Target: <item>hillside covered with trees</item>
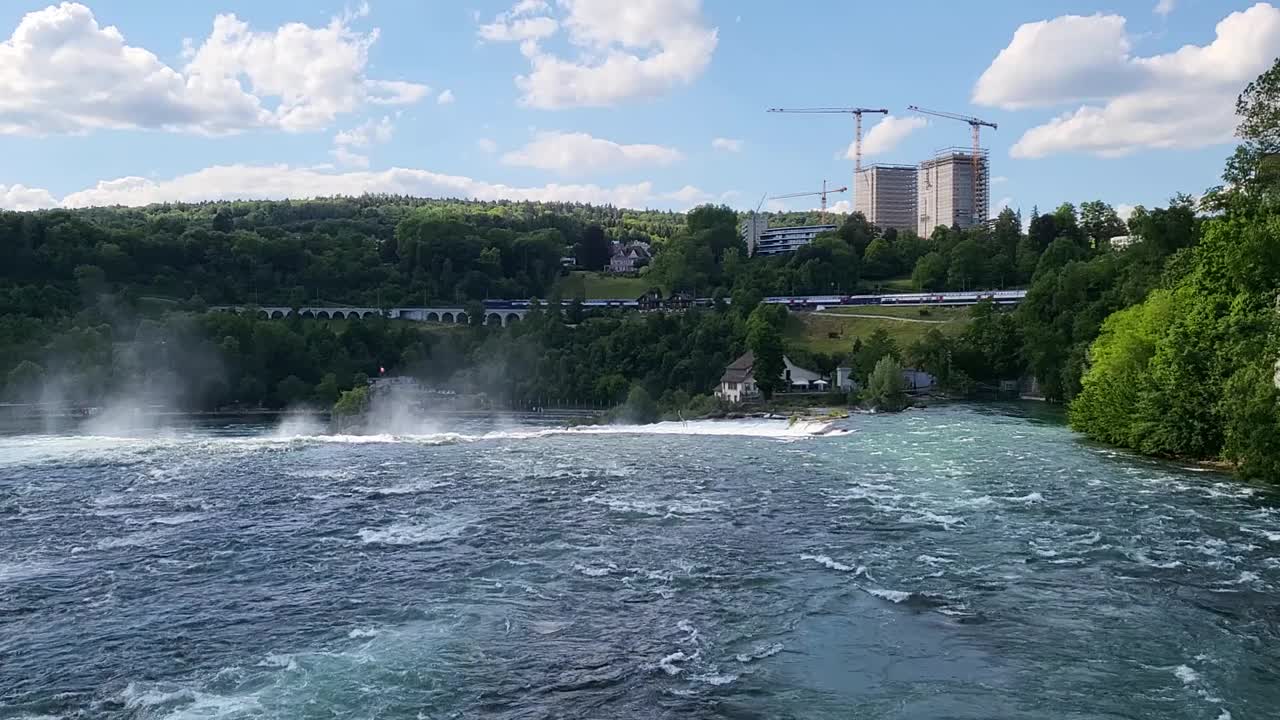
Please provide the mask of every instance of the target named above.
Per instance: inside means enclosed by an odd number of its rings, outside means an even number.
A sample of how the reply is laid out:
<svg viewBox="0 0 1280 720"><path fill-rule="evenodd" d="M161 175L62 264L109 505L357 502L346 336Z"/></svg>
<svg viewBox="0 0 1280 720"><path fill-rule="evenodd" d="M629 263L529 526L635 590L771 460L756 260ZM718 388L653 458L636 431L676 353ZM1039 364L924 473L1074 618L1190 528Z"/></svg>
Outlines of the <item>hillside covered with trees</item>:
<svg viewBox="0 0 1280 720"><path fill-rule="evenodd" d="M283 407L303 402L324 404L383 369L483 393L501 403L615 404L639 388L665 408L705 404L725 364L749 347L766 357L781 351L823 371L847 363L866 386L886 359L929 372L953 395L1029 383L1048 400L1070 404L1072 425L1093 437L1158 455L1231 460L1251 474L1279 477L1274 363L1277 356L1275 292L1280 283L1280 175L1273 160L1280 152L1280 70L1273 69L1247 88L1239 102L1241 148L1228 163L1224 185L1199 201L1180 195L1163 208L1137 208L1125 222L1106 203L1067 204L1023 218L1008 208L984 228L937 228L928 238L874 228L860 215L847 216L835 230L787 257L747 257L733 209L706 205L682 214L566 204L490 203L370 197L284 202L241 202L0 214L0 374L8 400L63 398L86 403L139 388L162 388L184 408ZM567 254L581 267L600 268L612 241L650 243L654 258L639 277L650 288L714 298L713 306L681 313L628 314L550 303L514 327L443 327L384 320L333 322L292 318L281 322L203 311L208 304L344 303L387 306L553 296ZM785 311L756 306L767 295L858 292L909 277L914 287L931 290L1026 287L1027 299L1013 311L979 305L961 333L930 332L904 348L880 331L852 339L841 352L819 353L784 342Z"/></svg>

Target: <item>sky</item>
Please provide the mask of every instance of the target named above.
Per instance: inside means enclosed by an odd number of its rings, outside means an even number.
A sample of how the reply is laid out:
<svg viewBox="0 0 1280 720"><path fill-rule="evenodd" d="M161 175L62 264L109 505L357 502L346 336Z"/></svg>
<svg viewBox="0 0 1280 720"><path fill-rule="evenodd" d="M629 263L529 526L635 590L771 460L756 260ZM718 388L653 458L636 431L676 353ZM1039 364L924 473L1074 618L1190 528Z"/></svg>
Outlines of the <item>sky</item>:
<svg viewBox="0 0 1280 720"><path fill-rule="evenodd" d="M233 198L264 199L387 192L423 196L577 201L680 210L709 201L739 208L806 209L818 205L814 196L774 202L763 197L851 184L852 117L766 113L770 107L864 106L891 111L865 117L864 161L914 165L940 148L970 144L968 124L909 112L908 104L975 116L999 125L981 134L991 154L993 211L1102 199L1122 210L1163 205L1175 192L1197 194L1216 184L1233 145L1234 101L1242 88L1280 56L1280 3L1221 0L1007 0L871 2L728 0L358 0L344 4L318 0L234 0L34 2L3 0L0 14L0 208L21 210ZM831 198L847 209L846 193Z"/></svg>

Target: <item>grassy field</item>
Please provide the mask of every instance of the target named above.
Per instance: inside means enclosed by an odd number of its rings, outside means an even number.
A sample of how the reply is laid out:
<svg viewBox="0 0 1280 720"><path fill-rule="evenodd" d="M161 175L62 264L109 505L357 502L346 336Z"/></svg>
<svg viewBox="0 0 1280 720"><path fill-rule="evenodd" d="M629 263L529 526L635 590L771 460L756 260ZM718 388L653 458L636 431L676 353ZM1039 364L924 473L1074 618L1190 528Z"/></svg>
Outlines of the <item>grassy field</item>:
<svg viewBox="0 0 1280 720"><path fill-rule="evenodd" d="M830 307L824 311L829 313L859 315L872 315L901 318L914 320L945 321L962 320L968 317L970 309L966 307L939 307L866 305L860 306Z"/></svg>
<svg viewBox="0 0 1280 720"><path fill-rule="evenodd" d="M866 338L877 329L882 328L893 338L900 348L904 348L922 337L931 329L938 329L945 333L956 334L963 331L969 321L965 315L948 318L942 323L903 322L899 320L852 317L845 318L833 316L797 313L790 315L785 336L787 342L815 352L840 353L849 351L856 337Z"/></svg>
<svg viewBox="0 0 1280 720"><path fill-rule="evenodd" d="M577 296L586 299L635 299L648 290L650 285L645 279L636 277L625 277L585 271L575 271L560 279L558 286L562 297L567 300Z"/></svg>

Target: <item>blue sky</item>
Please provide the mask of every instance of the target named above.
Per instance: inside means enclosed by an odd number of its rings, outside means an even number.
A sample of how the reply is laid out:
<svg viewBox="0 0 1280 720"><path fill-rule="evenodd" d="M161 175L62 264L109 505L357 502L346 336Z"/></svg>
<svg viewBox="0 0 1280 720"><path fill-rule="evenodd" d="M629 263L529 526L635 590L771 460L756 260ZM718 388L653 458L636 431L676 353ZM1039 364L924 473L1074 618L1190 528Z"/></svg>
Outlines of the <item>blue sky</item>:
<svg viewBox="0 0 1280 720"><path fill-rule="evenodd" d="M761 196L818 189L823 179L849 184L852 123L846 116L767 115L768 107L855 105L890 108L895 118L878 131L868 116L867 162L916 163L938 148L969 143L967 124L912 116L908 103L977 116L1000 124L982 137L992 153L993 199L1024 210L1100 198L1118 206L1161 205L1175 192L1198 193L1217 182L1231 143L1233 97L1280 53L1280 6L1229 0L1136 0L1129 2L767 2L716 0L518 0L465 2L380 0L364 3L88 0L81 4L8 0L0 9L0 208L388 191L428 195L581 200L680 209L708 200L751 209ZM789 208L813 207L814 201L797 199Z"/></svg>

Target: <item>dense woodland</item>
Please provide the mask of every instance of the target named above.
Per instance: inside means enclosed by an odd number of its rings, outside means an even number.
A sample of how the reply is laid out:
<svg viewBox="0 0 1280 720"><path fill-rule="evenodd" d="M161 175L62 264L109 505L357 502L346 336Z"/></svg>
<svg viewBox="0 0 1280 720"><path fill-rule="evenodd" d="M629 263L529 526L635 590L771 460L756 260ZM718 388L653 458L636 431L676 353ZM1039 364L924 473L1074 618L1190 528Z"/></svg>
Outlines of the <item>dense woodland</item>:
<svg viewBox="0 0 1280 720"><path fill-rule="evenodd" d="M1235 460L1248 473L1280 478L1272 364L1277 356L1275 292L1280 283L1280 245L1275 160L1280 147L1280 70L1272 69L1240 96L1241 147L1228 163L1226 184L1200 201L1180 195L1163 208L1139 208L1124 222L1103 202L1065 205L1024 218L1008 208L984 228L938 228L928 237L876 229L856 214L790 257L748 257L731 208L705 205L683 214L570 204L492 203L372 197L0 213L0 370L8 400L56 400L92 404L116 394L150 395L187 409L326 404L383 368L481 394L498 404L616 404L639 390L664 410L705 406L724 365L747 347L755 350L763 378L783 352L823 370L850 363L864 387L883 382L895 362L929 371L954 395L1031 381L1047 400L1070 404L1073 425L1092 436L1153 454ZM550 303L513 328L444 328L387 321L268 320L203 311L209 304L342 303L388 306L444 302L472 303L490 297L554 299L564 256L591 270L605 265L611 241L650 243L654 257L641 276L662 293L684 291L716 299L713 307L681 313L584 313L581 306ZM1028 298L1013 312L980 305L961 334L931 333L910 347L896 347L883 332L855 339L845 352L822 356L782 342L785 311L757 304L767 295L866 291L886 283L899 287L910 284L926 290L1026 287ZM1112 246L1117 235L1132 238L1127 247Z"/></svg>

